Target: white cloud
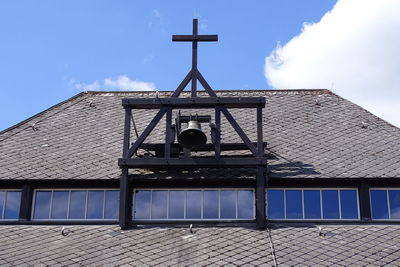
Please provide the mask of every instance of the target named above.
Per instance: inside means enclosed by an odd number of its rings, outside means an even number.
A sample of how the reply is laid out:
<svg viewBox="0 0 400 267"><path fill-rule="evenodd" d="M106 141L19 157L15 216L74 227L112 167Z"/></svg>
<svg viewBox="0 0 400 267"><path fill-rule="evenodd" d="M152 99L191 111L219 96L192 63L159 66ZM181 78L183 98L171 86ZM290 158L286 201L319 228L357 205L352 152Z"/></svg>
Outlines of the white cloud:
<svg viewBox="0 0 400 267"><path fill-rule="evenodd" d="M103 91L107 90L124 91L153 91L157 89L154 83L134 80L132 80L126 75L121 75L115 78L105 78L102 84L97 80L89 84L85 83L76 83L74 84L77 89L83 91ZM73 81L75 80L70 80Z"/></svg>
<svg viewBox="0 0 400 267"><path fill-rule="evenodd" d="M128 76L124 75L120 75L122 76L119 76L115 79L110 78L106 78L104 81L104 85L109 88L114 89L120 90L137 91L152 91L156 90L155 84L150 82L146 82L140 81L131 80Z"/></svg>
<svg viewBox="0 0 400 267"><path fill-rule="evenodd" d="M283 46L278 45L276 49L265 59L265 75L269 84L275 88L333 88L334 92L362 106L370 111L395 125L400 126L400 55L398 51L400 46L400 0L339 0L333 9L324 15L320 22L312 24L304 24L302 32Z"/></svg>
<svg viewBox="0 0 400 267"><path fill-rule="evenodd" d="M83 83L76 83L75 86L78 90L85 91L96 91L100 90L100 85L98 81L97 80L89 84Z"/></svg>

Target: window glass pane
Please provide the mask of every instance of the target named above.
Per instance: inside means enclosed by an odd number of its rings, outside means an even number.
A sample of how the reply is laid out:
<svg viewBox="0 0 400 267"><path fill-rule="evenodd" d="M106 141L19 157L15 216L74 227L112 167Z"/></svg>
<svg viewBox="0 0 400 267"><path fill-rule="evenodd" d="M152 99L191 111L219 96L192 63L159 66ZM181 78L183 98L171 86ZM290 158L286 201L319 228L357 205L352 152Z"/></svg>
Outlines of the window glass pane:
<svg viewBox="0 0 400 267"><path fill-rule="evenodd" d="M388 209L387 196L387 191L385 190L371 190L370 193L371 200L372 218L375 219L389 219Z"/></svg>
<svg viewBox="0 0 400 267"><path fill-rule="evenodd" d="M103 207L104 191L97 190L95 191L88 191L87 215L87 219L102 219L103 217Z"/></svg>
<svg viewBox="0 0 400 267"><path fill-rule="evenodd" d="M302 194L301 190L286 190L286 218L289 219L302 219Z"/></svg>
<svg viewBox="0 0 400 267"><path fill-rule="evenodd" d="M86 199L87 191L73 191L75 190L71 191L70 200L69 219L85 219L85 215Z"/></svg>
<svg viewBox="0 0 400 267"><path fill-rule="evenodd" d="M68 200L69 196L69 192L67 191L54 191L53 194L52 206L51 211L51 218L54 219L65 219L67 218Z"/></svg>
<svg viewBox="0 0 400 267"><path fill-rule="evenodd" d="M0 191L0 219L3 219L3 211L4 207L5 197L6 192L2 191Z"/></svg>
<svg viewBox="0 0 400 267"><path fill-rule="evenodd" d="M326 219L339 219L339 205L338 194L338 190L322 190L322 196L323 214L323 218Z"/></svg>
<svg viewBox="0 0 400 267"><path fill-rule="evenodd" d="M168 218L171 219L184 219L184 205L185 195L185 191L179 190L181 191L170 191L169 200L169 211Z"/></svg>
<svg viewBox="0 0 400 267"><path fill-rule="evenodd" d="M202 192L200 191L187 191L186 194L186 218L189 219L201 219L201 198Z"/></svg>
<svg viewBox="0 0 400 267"><path fill-rule="evenodd" d="M164 190L156 190L152 191L152 196L151 215L151 219L166 219L167 217L167 209L168 191Z"/></svg>
<svg viewBox="0 0 400 267"><path fill-rule="evenodd" d="M215 190L206 190L202 192L204 193L203 198L204 203L203 204L203 218L208 219L218 219L219 215L218 215L219 195L219 191Z"/></svg>
<svg viewBox="0 0 400 267"><path fill-rule="evenodd" d="M254 218L253 211L253 191L251 190L240 190L242 191L238 191L238 204L237 202L238 208L237 207L238 212L238 219L252 219Z"/></svg>
<svg viewBox="0 0 400 267"><path fill-rule="evenodd" d="M307 219L321 219L321 209L320 194L320 190L304 190L304 218Z"/></svg>
<svg viewBox="0 0 400 267"><path fill-rule="evenodd" d="M50 205L50 201L52 192L50 191L38 191L36 192L35 201L34 214L33 218L36 219L49 219Z"/></svg>
<svg viewBox="0 0 400 267"><path fill-rule="evenodd" d="M4 214L4 219L17 219L19 218L19 214L21 197L21 192L16 192L8 191L6 195L6 204Z"/></svg>
<svg viewBox="0 0 400 267"><path fill-rule="evenodd" d="M104 218L107 219L118 219L119 211L119 191L115 190L107 190L106 193L105 209L104 214Z"/></svg>
<svg viewBox="0 0 400 267"><path fill-rule="evenodd" d="M224 191L220 191L220 211L221 219L235 219L236 217L236 209L237 191L227 190L222 190Z"/></svg>
<svg viewBox="0 0 400 267"><path fill-rule="evenodd" d="M400 190L389 190L389 197L390 209L390 213L391 219L400 219Z"/></svg>
<svg viewBox="0 0 400 267"><path fill-rule="evenodd" d="M284 191L282 190L268 190L267 198L268 200L267 204L268 206L268 218L271 219L283 219L284 217Z"/></svg>
<svg viewBox="0 0 400 267"><path fill-rule="evenodd" d="M137 219L150 219L150 208L151 202L150 204L151 196L151 191L147 190L136 190L135 193L135 199L134 218Z"/></svg>
<svg viewBox="0 0 400 267"><path fill-rule="evenodd" d="M340 190L341 209L341 213L342 219L357 219L358 217L357 196L357 191L355 190Z"/></svg>

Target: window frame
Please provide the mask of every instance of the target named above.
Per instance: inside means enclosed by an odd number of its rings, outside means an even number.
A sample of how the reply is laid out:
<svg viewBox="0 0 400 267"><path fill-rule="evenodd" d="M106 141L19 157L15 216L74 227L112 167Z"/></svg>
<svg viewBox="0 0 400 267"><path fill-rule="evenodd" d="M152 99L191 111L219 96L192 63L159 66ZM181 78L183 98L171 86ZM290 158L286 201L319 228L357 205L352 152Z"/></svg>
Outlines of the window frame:
<svg viewBox="0 0 400 267"><path fill-rule="evenodd" d="M22 190L20 189L0 189L0 192L5 192L5 196L3 202L3 209L1 214L0 215L0 222L12 222L19 221L20 217L21 210L22 196ZM17 218L13 219L6 219L4 218L6 209L7 197L8 192L20 192L21 194L19 202L18 213L18 214Z"/></svg>
<svg viewBox="0 0 400 267"><path fill-rule="evenodd" d="M390 204L389 190L399 190L400 192L400 187L393 187L395 188L387 187L370 187L369 190L369 195L371 218L372 221L391 221L395 222L400 221L400 217L399 219L392 219L391 213ZM386 191L386 199L389 219L377 219L373 218L372 202L371 191L374 190L382 190Z"/></svg>
<svg viewBox="0 0 400 267"><path fill-rule="evenodd" d="M113 219L104 219L105 212L106 198L106 191L117 191L120 195L120 188L38 188L34 189L32 197L31 221L44 221L42 222L63 221L75 222L82 221L91 221L114 222L118 222L119 218ZM67 218L70 212L71 192L74 191L86 191L85 202L85 218L73 219L66 218L60 219L51 219L52 209L53 203L54 191L67 191L68 193ZM88 203L89 191L103 191L103 201L102 218L88 219L87 216ZM36 195L38 191L44 192L51 192L49 215L47 219L40 219L34 218L35 207L36 201Z"/></svg>
<svg viewBox="0 0 400 267"><path fill-rule="evenodd" d="M158 188L134 188L132 194L132 222L144 222L148 221L155 222L162 222L185 221L202 221L206 222L221 221L253 221L256 219L255 192L254 188L215 188ZM201 191L201 217L205 216L204 215L204 191L219 191L218 196L218 218L207 219L203 218L195 219L189 219L185 218L181 219L175 219L177 218L170 219L168 218L169 214L170 191L185 191L184 206L184 217L186 217L187 197L186 191ZM166 219L151 219L152 193L150 195L150 218L146 219L136 219L134 215L135 215L135 197L136 191L168 191L167 203L167 207L166 211L167 217ZM221 204L220 191L252 191L252 209L253 217L246 219L238 219L238 193L236 193L236 218L229 219L221 218Z"/></svg>
<svg viewBox="0 0 400 267"><path fill-rule="evenodd" d="M267 221L357 221L361 220L359 191L358 188L354 188L346 187L342 188L336 187L332 188L326 187L300 187L302 188L294 187L273 187L269 188L266 188L265 192L266 194L265 208L266 216ZM274 219L270 219L268 216L268 190L284 190L284 218ZM323 208L322 191L325 190L334 190L338 191L339 218L333 218L331 219L323 218ZM320 195L320 206L321 218L315 218L311 219L309 218L305 218L304 195L304 190L318 190ZM287 214L286 213L286 190L300 190L302 198L302 218L286 218ZM344 191L349 190L356 190L356 196L357 204L356 202L357 210L357 218L351 219L343 219L342 216L341 200L340 191Z"/></svg>

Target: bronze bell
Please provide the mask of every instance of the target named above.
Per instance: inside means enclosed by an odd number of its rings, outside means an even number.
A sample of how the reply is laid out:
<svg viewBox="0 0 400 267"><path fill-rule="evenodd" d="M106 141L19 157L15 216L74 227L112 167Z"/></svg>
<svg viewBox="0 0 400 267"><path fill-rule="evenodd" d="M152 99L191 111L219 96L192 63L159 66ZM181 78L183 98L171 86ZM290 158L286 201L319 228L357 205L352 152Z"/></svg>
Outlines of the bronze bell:
<svg viewBox="0 0 400 267"><path fill-rule="evenodd" d="M201 129L201 123L196 120L190 120L188 123L188 127L180 132L178 136L178 142L184 147L188 149L192 149L200 147L206 144L207 140L207 138L205 134Z"/></svg>

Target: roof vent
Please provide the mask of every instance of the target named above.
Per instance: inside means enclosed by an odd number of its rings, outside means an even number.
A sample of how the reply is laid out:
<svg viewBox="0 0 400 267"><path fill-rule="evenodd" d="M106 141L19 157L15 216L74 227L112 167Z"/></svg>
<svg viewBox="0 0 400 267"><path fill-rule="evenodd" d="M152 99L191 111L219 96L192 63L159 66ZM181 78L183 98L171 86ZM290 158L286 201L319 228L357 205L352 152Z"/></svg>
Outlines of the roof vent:
<svg viewBox="0 0 400 267"><path fill-rule="evenodd" d="M62 227L61 232L62 236L68 236L69 235L69 231L66 229L64 228L66 227Z"/></svg>
<svg viewBox="0 0 400 267"><path fill-rule="evenodd" d="M362 121L361 124L362 122L362 128L366 129L367 127L368 129L368 124L366 122Z"/></svg>
<svg viewBox="0 0 400 267"><path fill-rule="evenodd" d="M317 99L319 98L315 99L315 104L318 106L322 105L321 104L319 99Z"/></svg>
<svg viewBox="0 0 400 267"><path fill-rule="evenodd" d="M31 127L33 131L37 131L39 129L36 127L36 123L33 123L31 126Z"/></svg>
<svg viewBox="0 0 400 267"><path fill-rule="evenodd" d="M322 226L318 226L319 237L320 236L321 236L325 237L326 235L325 231L324 233L323 230Z"/></svg>

